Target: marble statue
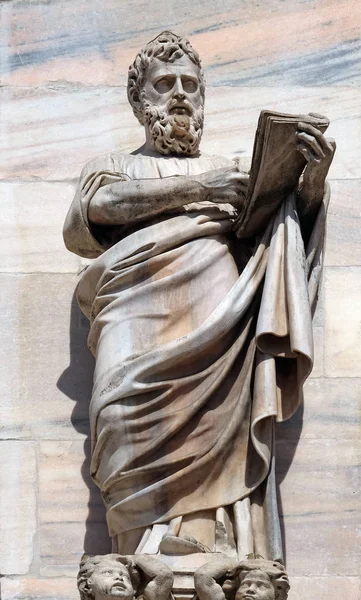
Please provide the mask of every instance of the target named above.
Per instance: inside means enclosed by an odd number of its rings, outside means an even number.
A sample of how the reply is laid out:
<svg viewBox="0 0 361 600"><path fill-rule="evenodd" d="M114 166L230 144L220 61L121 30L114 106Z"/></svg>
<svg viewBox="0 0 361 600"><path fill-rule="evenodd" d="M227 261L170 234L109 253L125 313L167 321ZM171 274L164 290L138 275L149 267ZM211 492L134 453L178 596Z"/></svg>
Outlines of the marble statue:
<svg viewBox="0 0 361 600"><path fill-rule="evenodd" d="M276 499L274 423L290 418L302 400L302 385L311 371L313 359L312 320L321 272L324 225L329 193L325 180L335 149L335 143L310 124L300 122L293 143L307 164L298 188L286 198L257 235L236 237L233 225L248 196L249 174L241 170L238 161L201 153L205 84L199 56L186 39L165 31L145 46L129 69L128 96L133 112L145 129L145 145L129 154L116 151L91 161L84 168L63 231L68 250L93 260L82 276L76 292L80 308L90 320L89 347L96 359L90 414L92 437L91 475L102 492L114 554L131 555L187 556L220 553L239 562L251 553L272 561L282 561L282 548Z"/></svg>

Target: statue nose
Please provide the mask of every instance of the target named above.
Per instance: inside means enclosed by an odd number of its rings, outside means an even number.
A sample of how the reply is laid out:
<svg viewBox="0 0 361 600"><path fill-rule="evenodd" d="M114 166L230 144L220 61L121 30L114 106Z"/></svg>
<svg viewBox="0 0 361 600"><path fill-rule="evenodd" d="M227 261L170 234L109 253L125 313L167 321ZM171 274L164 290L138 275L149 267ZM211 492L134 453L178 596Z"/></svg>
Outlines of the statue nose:
<svg viewBox="0 0 361 600"><path fill-rule="evenodd" d="M183 90L179 89L175 91L174 97L179 100L183 100L185 98L185 94Z"/></svg>
<svg viewBox="0 0 361 600"><path fill-rule="evenodd" d="M176 80L174 93L174 97L179 100L181 100L185 98L185 93L183 88L181 79L180 78Z"/></svg>

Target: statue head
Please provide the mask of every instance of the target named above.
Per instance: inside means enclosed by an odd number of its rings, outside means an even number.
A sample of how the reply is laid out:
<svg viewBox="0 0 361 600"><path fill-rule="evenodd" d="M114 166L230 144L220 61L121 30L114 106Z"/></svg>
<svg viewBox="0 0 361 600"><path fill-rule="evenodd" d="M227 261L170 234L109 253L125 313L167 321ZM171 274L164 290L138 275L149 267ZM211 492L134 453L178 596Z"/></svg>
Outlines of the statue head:
<svg viewBox="0 0 361 600"><path fill-rule="evenodd" d="M256 559L242 563L237 567L238 577L238 588L235 595L235 600L287 600L289 588L290 588L288 578L283 566L277 562Z"/></svg>
<svg viewBox="0 0 361 600"><path fill-rule="evenodd" d="M197 153L203 130L205 84L199 56L187 40L169 31L165 31L149 42L137 55L128 72L128 98L134 113L141 124L145 126L147 139L153 148L162 154L191 155Z"/></svg>
<svg viewBox="0 0 361 600"><path fill-rule="evenodd" d="M87 557L81 562L77 582L81 600L108 600L112 599L125 600L133 600L140 582L140 577L136 568L130 560L117 554L107 554Z"/></svg>

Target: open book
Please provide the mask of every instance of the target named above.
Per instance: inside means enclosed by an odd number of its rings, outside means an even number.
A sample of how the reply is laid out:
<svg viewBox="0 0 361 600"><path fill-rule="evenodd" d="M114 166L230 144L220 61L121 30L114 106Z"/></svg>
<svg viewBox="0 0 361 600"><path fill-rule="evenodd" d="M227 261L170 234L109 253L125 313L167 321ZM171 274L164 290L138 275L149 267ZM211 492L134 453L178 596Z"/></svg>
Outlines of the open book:
<svg viewBox="0 0 361 600"><path fill-rule="evenodd" d="M244 208L235 221L234 229L239 237L249 237L258 233L266 226L271 216L291 191L297 188L300 177L306 164L306 160L296 147L296 134L299 122L310 123L322 132L326 131L330 121L326 118L315 114L303 115L293 115L264 110L260 114L256 133L251 166L249 188L246 202Z"/></svg>

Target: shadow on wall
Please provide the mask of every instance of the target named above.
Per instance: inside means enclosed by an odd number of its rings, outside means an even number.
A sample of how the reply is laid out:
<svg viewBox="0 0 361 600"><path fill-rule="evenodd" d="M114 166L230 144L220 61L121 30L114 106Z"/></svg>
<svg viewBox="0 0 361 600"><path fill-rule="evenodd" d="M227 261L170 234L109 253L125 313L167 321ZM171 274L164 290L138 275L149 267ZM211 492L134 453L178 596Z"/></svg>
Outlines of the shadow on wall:
<svg viewBox="0 0 361 600"><path fill-rule="evenodd" d="M58 388L71 399L76 402L70 419L76 431L86 436L84 444L84 460L81 470L81 475L89 490L88 511L86 522L86 531L84 541L84 552L88 554L105 554L111 551L111 543L106 524L105 509L100 492L93 482L90 476L91 443L90 438L89 413L89 405L91 397L94 366L94 359L86 346L89 327L88 321L79 308L74 294L72 299L70 325L70 363L66 370L62 373L57 383Z"/></svg>
<svg viewBox="0 0 361 600"><path fill-rule="evenodd" d="M302 402L295 414L287 421L276 425L276 478L277 500L280 519L280 524L284 557L284 563L287 568L287 526L285 526L285 520L289 516L284 514L284 508L282 502L282 496L280 487L288 472L292 464L293 460L301 435L303 424L303 420L304 406Z"/></svg>

